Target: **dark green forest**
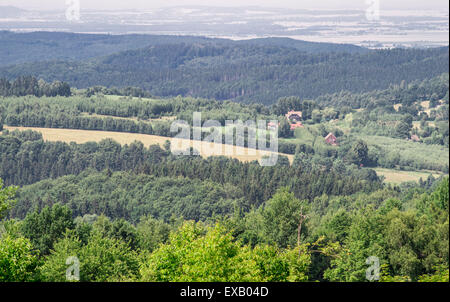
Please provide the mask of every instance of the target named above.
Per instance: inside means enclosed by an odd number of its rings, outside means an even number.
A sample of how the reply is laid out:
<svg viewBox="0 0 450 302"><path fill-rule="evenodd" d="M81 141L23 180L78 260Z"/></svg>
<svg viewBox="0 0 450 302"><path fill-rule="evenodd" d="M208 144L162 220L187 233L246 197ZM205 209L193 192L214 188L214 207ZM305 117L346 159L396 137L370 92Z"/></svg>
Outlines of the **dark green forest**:
<svg viewBox="0 0 450 302"><path fill-rule="evenodd" d="M265 205L246 212L236 206L231 215L213 215L206 221L186 221L174 215L166 219L143 215L136 224L119 218L109 218L103 214L88 214L76 216L70 207L83 206L83 193L93 199L92 186L83 181L78 184L76 177L65 177L39 186L44 195L51 194L56 198L61 198L56 192L70 187L70 191L77 194L66 206L59 203L29 212L23 220L7 220L3 222L0 253L0 276L2 281L65 281L66 260L76 253L80 262L80 281L311 281L365 281L366 257L376 255L381 260L381 281L448 281L448 178L427 187L401 190L387 188L368 193L334 197L323 195L311 202L299 200L286 188L279 189ZM12 199L17 188L0 186L1 215L13 206ZM88 181L108 177L110 181L102 182L103 187L123 182L123 172L91 174ZM32 187L24 187L18 202L41 192ZM299 217L307 217L301 233L297 232ZM163 185L157 189L171 196L171 188ZM217 203L220 193L216 189L211 197ZM115 197L120 198L120 185L115 190ZM139 182L142 177L130 178L130 182ZM181 181L161 178L160 182ZM196 195L201 195L202 188L197 188ZM183 200L191 199L188 192ZM147 188L149 198L152 189ZM152 180L145 185L151 187ZM200 186L210 186L205 182Z"/></svg>
<svg viewBox="0 0 450 302"><path fill-rule="evenodd" d="M347 177L333 171L332 167L324 171L322 167L293 167L281 165L277 167L263 167L257 163L243 163L236 160L223 157L212 157L208 159L203 159L197 156L188 156L184 157L176 156L156 145L147 149L139 142L123 146L111 140L105 140L97 144L93 142L80 145L74 144L44 142L38 132L7 132L0 136L1 164L1 176L7 184L14 184L19 185L30 184L44 179L79 173L89 168L99 171L106 169L113 171L132 170L159 177L186 177L203 181L209 180L223 185L228 184L234 186L246 200L246 207L250 207L254 204L258 205L269 198L280 186L289 186L299 198L310 199L323 194L339 195L343 194L347 195L362 190L370 191L380 186L377 176L369 170L363 170Z"/></svg>
<svg viewBox="0 0 450 302"><path fill-rule="evenodd" d="M219 43L223 45L233 46L242 44L287 47L310 53L325 52L336 52L363 53L369 51L365 48L349 44L339 44L310 42L285 38L265 38L236 41L224 39L199 37L195 36L153 35L132 34L122 35L88 34L83 34L60 32L29 32L21 33L6 31L0 31L0 39L2 43L0 47L0 66L4 66L29 62L53 60L80 60L109 55L117 52L157 45L176 44L187 43L185 44Z"/></svg>
<svg viewBox="0 0 450 302"><path fill-rule="evenodd" d="M79 61L45 61L26 63L0 68L0 77L11 79L26 75L32 75L50 82L57 80L67 82L73 87L84 88L98 85L123 88L129 86L137 86L149 91L153 95L164 97L181 95L220 100L231 100L248 103L273 104L279 97L296 96L303 98L314 98L324 94L337 93L342 91L359 92L388 88L390 84L399 84L403 81L410 82L437 76L448 71L448 47L428 49L405 49L377 50L361 53L336 52L332 53L308 53L294 48L251 44L225 45L218 43L172 44L156 45L135 50L130 50L102 57Z"/></svg>

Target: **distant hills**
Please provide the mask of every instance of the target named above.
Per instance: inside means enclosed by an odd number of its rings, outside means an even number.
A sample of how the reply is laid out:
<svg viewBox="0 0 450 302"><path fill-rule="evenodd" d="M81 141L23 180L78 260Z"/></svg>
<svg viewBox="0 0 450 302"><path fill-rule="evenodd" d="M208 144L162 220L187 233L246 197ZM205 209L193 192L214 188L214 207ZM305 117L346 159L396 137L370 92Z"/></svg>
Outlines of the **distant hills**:
<svg viewBox="0 0 450 302"><path fill-rule="evenodd" d="M41 32L17 33L6 31L0 31L0 66L29 62L33 62L51 60L79 60L103 56L122 51L142 48L147 46L163 44L178 43L203 43L214 39L200 37L137 35L82 34L58 32Z"/></svg>
<svg viewBox="0 0 450 302"><path fill-rule="evenodd" d="M338 52L361 53L369 50L365 48L348 44L340 44L309 42L296 40L288 38L268 38L237 41L192 36L154 35L143 35L139 34L127 35L81 34L57 32L43 32L17 33L6 31L0 31L0 66L4 66L21 63L60 59L65 60L79 60L103 56L122 51L142 48L155 45L184 43L188 44L199 43L213 43L225 45L240 45L245 44L265 46L276 46L293 48L307 52Z"/></svg>
<svg viewBox="0 0 450 302"><path fill-rule="evenodd" d="M350 44L338 44L334 43L314 42L305 41L301 40L297 40L289 38L272 37L268 38L261 38L246 40L242 40L237 43L258 45L265 46L273 46L288 47L295 48L299 50L311 53L335 52L362 53L369 52L369 49L362 47Z"/></svg>
<svg viewBox="0 0 450 302"><path fill-rule="evenodd" d="M73 87L84 88L96 85L111 87L137 86L147 90L153 95L165 97L178 95L269 104L284 96L298 96L302 98L314 98L321 95L343 91L362 92L386 88L390 85L426 79L449 71L449 48L370 50L356 46L325 43L313 43L282 38L271 38L242 41L196 37L129 35L120 36L38 32L27 34L15 34L8 32L0 32L0 77L12 79L22 75L32 75L50 82L57 80L68 82Z"/></svg>

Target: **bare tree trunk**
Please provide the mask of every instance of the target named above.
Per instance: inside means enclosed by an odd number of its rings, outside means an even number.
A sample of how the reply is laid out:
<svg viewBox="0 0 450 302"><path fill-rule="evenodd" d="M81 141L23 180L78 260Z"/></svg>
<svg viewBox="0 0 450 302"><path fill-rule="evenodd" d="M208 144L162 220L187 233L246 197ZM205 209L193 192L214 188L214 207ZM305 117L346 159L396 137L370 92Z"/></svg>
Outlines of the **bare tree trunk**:
<svg viewBox="0 0 450 302"><path fill-rule="evenodd" d="M301 234L301 230L303 221L301 218L298 226L298 235L297 246L300 246Z"/></svg>

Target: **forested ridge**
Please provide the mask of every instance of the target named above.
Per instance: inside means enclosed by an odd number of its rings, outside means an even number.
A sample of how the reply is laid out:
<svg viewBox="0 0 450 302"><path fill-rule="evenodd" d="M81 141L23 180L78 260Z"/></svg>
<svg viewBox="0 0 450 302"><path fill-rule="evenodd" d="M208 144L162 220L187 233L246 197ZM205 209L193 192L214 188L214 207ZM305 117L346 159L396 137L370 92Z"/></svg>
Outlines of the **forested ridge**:
<svg viewBox="0 0 450 302"><path fill-rule="evenodd" d="M195 36L155 35L133 34L118 35L102 34L86 34L62 32L27 32L21 33L6 31L0 31L0 66L31 62L59 59L64 60L78 60L104 56L121 51L141 48L153 45L176 44L184 43L189 44L208 43L212 42L230 46L242 44L276 46L293 48L310 53L339 52L367 52L369 49L349 44L319 43L296 40L288 38L267 38L236 41L224 39Z"/></svg>
<svg viewBox="0 0 450 302"><path fill-rule="evenodd" d="M429 49L406 49L376 50L365 53L309 53L290 48L244 44L229 46L218 43L175 44L156 45L136 50L132 50L84 61L45 61L5 67L0 67L0 77L11 79L26 75L32 75L47 81L61 80L77 88L85 88L97 85L115 87L137 86L149 91L153 95L164 97L181 95L221 100L230 100L268 104L273 104L279 97L296 96L303 98L314 98L324 94L343 91L360 92L386 88L391 84L399 84L403 81L421 80L448 72L448 47Z"/></svg>

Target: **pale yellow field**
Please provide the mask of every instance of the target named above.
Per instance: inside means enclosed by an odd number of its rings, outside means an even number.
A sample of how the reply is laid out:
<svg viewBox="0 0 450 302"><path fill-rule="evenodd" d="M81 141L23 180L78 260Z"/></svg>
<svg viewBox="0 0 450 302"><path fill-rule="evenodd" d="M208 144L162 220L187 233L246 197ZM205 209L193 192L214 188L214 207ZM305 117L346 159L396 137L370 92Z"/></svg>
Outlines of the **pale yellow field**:
<svg viewBox="0 0 450 302"><path fill-rule="evenodd" d="M425 109L429 109L430 105L430 101L423 101L419 104Z"/></svg>
<svg viewBox="0 0 450 302"><path fill-rule="evenodd" d="M420 125L420 121L413 121L413 128L419 129L419 130L421 129ZM432 127L435 127L435 122L431 121L428 121L428 125Z"/></svg>
<svg viewBox="0 0 450 302"><path fill-rule="evenodd" d="M424 108L423 112L428 113L426 114L430 115L432 109L430 107L430 101L424 101L419 104ZM441 105L437 105L435 109L437 109L442 106L442 105L445 101L443 100L441 100L439 101ZM420 115L420 112L419 113Z"/></svg>
<svg viewBox="0 0 450 302"><path fill-rule="evenodd" d="M403 182L412 181L418 181L421 177L424 182L431 173L436 178L442 175L442 174L435 171L403 171L391 169L379 168L375 168L376 173L380 176L381 175L385 177L385 182L390 183L398 184Z"/></svg>
<svg viewBox="0 0 450 302"><path fill-rule="evenodd" d="M94 114L96 113L90 114L86 112L82 112L81 115L82 116L88 117L107 118L111 118L113 119L124 120L139 121L137 117L128 117L130 118L122 117L110 116L106 115ZM159 121L163 121L170 120L168 121L175 120L176 118L176 116L163 116L159 118L150 119L146 120L140 120L144 122Z"/></svg>
<svg viewBox="0 0 450 302"><path fill-rule="evenodd" d="M401 104L394 104L393 106L395 110L395 111L399 111L399 108L403 105Z"/></svg>
<svg viewBox="0 0 450 302"><path fill-rule="evenodd" d="M218 144L196 141L183 140L159 136L133 133L116 132L83 130L65 129L26 127L16 127L4 126L4 129L12 131L17 130L23 131L26 130L32 130L42 133L44 141L60 141L68 143L73 142L80 144L93 141L98 142L104 139L109 138L114 140L123 145L130 144L135 141L141 141L146 147L157 144L161 146L169 139L176 150L185 150L190 146L199 151L202 157L207 157L220 154L237 159L244 162L259 160L264 156L270 155L271 152L245 148L235 146ZM281 154L288 157L290 162L293 163L293 155Z"/></svg>

